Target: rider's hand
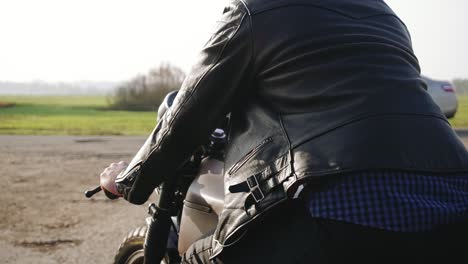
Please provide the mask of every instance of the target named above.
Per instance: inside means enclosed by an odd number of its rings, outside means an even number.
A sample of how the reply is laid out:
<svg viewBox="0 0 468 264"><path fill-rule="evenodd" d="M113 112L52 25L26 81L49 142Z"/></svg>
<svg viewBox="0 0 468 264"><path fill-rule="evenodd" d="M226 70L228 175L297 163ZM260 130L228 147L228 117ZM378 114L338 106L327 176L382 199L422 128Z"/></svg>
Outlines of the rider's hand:
<svg viewBox="0 0 468 264"><path fill-rule="evenodd" d="M101 188L105 191L107 197L113 199L123 196L117 190L116 184L115 182L116 178L121 172L127 168L128 165L129 164L123 161L118 162L120 163L113 163L108 166L100 175L100 184Z"/></svg>

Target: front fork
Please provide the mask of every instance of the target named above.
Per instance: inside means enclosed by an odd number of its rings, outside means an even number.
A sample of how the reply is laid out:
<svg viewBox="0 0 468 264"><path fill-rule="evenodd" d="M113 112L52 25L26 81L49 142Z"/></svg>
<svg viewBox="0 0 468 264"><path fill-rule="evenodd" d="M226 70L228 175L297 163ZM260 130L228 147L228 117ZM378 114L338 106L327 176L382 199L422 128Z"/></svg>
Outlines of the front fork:
<svg viewBox="0 0 468 264"><path fill-rule="evenodd" d="M148 229L145 240L144 248L145 264L160 264L162 259L166 256L166 253L174 259L170 260L171 263L177 263L174 258L175 257L179 259L178 253L175 254L169 250L173 245L175 243L175 250L177 253L177 244L178 243L173 241L174 235L177 240L177 229L173 228L176 227L173 222L172 215L173 204L175 193L175 179L165 181L161 186L158 204L151 204L147 210L150 215L147 219ZM171 228L173 232L171 236Z"/></svg>
<svg viewBox="0 0 468 264"><path fill-rule="evenodd" d="M145 253L145 259L149 259L144 263L152 263L150 261L152 257L156 257L151 253L158 251L167 253L167 257L169 257L170 263L180 263L180 258L178 250L178 235L179 229L178 218L175 216L170 217L170 225L169 232L166 244L166 248L160 248L162 247L161 243L155 242L154 243L155 239L163 239L164 235L159 238L155 238L155 236L161 235L156 233L155 228L152 226L160 220L155 219L155 212L157 209L156 205L153 203L148 206L148 214L151 216L146 218L146 222L148 227L146 235L144 247ZM154 263L160 263L155 258Z"/></svg>

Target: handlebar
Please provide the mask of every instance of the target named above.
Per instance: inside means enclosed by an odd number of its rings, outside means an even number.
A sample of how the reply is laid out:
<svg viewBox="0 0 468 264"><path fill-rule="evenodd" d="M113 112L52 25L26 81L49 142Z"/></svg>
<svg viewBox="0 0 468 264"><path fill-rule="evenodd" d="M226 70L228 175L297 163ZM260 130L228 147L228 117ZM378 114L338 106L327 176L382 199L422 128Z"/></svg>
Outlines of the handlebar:
<svg viewBox="0 0 468 264"><path fill-rule="evenodd" d="M101 191L102 191L102 190L101 186L97 186L97 187L91 190L84 191L86 192L84 193L86 198L90 198Z"/></svg>

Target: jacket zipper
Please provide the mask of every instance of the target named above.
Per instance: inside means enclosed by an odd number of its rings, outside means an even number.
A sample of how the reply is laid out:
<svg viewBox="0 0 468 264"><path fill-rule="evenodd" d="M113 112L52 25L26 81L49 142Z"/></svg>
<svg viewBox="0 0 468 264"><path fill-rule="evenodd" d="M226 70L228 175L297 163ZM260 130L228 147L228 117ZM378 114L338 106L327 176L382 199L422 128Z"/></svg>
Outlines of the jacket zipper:
<svg viewBox="0 0 468 264"><path fill-rule="evenodd" d="M228 174L231 175L236 172L248 161L256 154L260 151L260 149L266 145L268 143L272 141L272 137L269 137L264 140L258 145L253 149L250 151L240 160L228 171Z"/></svg>

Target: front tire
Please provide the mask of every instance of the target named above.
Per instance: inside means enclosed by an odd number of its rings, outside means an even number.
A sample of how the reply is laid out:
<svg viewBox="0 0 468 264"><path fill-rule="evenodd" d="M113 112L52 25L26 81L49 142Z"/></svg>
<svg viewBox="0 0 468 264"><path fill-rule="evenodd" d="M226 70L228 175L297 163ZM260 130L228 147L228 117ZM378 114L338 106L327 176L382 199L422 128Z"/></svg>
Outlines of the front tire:
<svg viewBox="0 0 468 264"><path fill-rule="evenodd" d="M143 226L131 230L127 236L123 241L120 246L114 259L115 264L144 264L144 251L143 247L147 230L147 226ZM161 262L161 264L168 264L169 262L167 254Z"/></svg>

